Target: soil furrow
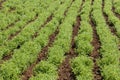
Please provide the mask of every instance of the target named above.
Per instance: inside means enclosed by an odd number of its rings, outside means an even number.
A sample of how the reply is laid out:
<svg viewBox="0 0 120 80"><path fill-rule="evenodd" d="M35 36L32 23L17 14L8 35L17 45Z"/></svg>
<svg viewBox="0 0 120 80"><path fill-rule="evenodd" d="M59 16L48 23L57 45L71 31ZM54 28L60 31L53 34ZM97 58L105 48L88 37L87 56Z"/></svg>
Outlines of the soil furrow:
<svg viewBox="0 0 120 80"><path fill-rule="evenodd" d="M27 80L33 75L33 71L32 71L35 66L39 63L40 63L41 60L43 60L47 59L48 48L51 47L54 42L56 37L59 33L59 27L62 23L62 20L61 22L60 20L59 25L55 31L54 33L49 36L49 41L47 45L42 49L38 56L37 60L30 66L22 73L22 80ZM47 17L47 21L42 25L43 28L45 24L46 26L47 22L49 22L52 18L52 14L48 19ZM37 37L38 35L37 31L33 36L33 38ZM67 10L68 8L67 6L67 9L65 10L64 15L67 13L65 12L69 10Z"/></svg>
<svg viewBox="0 0 120 80"><path fill-rule="evenodd" d="M2 61L6 61L12 58L12 56L14 53L14 49L10 51L7 55L3 56ZM21 44L19 44L16 49L20 49L20 48L23 43Z"/></svg>
<svg viewBox="0 0 120 80"><path fill-rule="evenodd" d="M8 40L11 40L16 36L28 25L33 22L38 18L38 14L35 15L37 16L33 17L35 18L31 20L26 23L23 28L15 32L17 33L13 34L10 34L10 37L9 35Z"/></svg>
<svg viewBox="0 0 120 80"><path fill-rule="evenodd" d="M2 59L3 61L6 61L12 58L12 55L14 54L14 50L12 50L8 55L5 55ZM44 22L44 25L42 27L44 27L52 19L52 16L49 16L46 21ZM24 43L18 45L16 49L20 49L21 46L22 46L22 44L24 44ZM35 38L38 36L36 33L34 34ZM29 24L30 22L34 21L33 19L32 21L29 21ZM35 19L38 18L36 17ZM36 35L35 35L36 34Z"/></svg>
<svg viewBox="0 0 120 80"><path fill-rule="evenodd" d="M13 53L13 49L11 52L10 51L8 55L3 56L2 60L5 61L10 60L8 59L12 58Z"/></svg>
<svg viewBox="0 0 120 80"><path fill-rule="evenodd" d="M4 31L14 26L16 22L17 24L17 22L21 20L16 20L12 23L8 24L6 28L4 29L0 29L3 31Z"/></svg>
<svg viewBox="0 0 120 80"><path fill-rule="evenodd" d="M91 3L92 6L94 4L94 0L92 0Z"/></svg>
<svg viewBox="0 0 120 80"><path fill-rule="evenodd" d="M115 12L115 8L113 2L113 0L112 1L112 11L116 17L120 19L120 14Z"/></svg>
<svg viewBox="0 0 120 80"><path fill-rule="evenodd" d="M64 13L64 16L66 16L69 8L70 8L72 4L75 0L71 0L73 1L70 3L70 6L68 6Z"/></svg>
<svg viewBox="0 0 120 80"><path fill-rule="evenodd" d="M107 25L108 25L110 30L112 34L117 36L116 32L117 32L115 28L113 23L108 20L108 15L103 12L103 15Z"/></svg>
<svg viewBox="0 0 120 80"><path fill-rule="evenodd" d="M108 20L108 16L104 11L104 0L102 0L102 9L103 15L107 25L109 26L109 28L111 31L113 35L117 35L116 32L117 32L115 28L113 23Z"/></svg>
<svg viewBox="0 0 120 80"><path fill-rule="evenodd" d="M59 67L58 72L58 77L59 75L58 80L76 80L75 74L72 72L72 69L70 65L70 60L78 55L77 54L75 51L76 45L75 44L75 40L74 39L76 35L77 37L78 33L78 32L80 28L80 23L81 19L79 15L78 17L77 15L76 22L73 26L72 36L71 45L70 51L67 53L65 53L66 58L65 59ZM82 5L83 7L84 0L83 0L82 4L81 4L79 12L82 10Z"/></svg>
<svg viewBox="0 0 120 80"><path fill-rule="evenodd" d="M6 30L15 25L15 23L16 23L21 20L14 20L16 21L12 23L7 26L5 30Z"/></svg>
<svg viewBox="0 0 120 80"><path fill-rule="evenodd" d="M120 14L119 14L115 12L115 8L113 4L113 0L112 1L112 11L116 17L120 19ZM119 39L120 41L120 37L118 37L116 28L115 30L115 34ZM120 43L119 41L118 48L120 51Z"/></svg>
<svg viewBox="0 0 120 80"><path fill-rule="evenodd" d="M103 12L103 16L104 16L106 23L111 31L112 34L115 35L120 41L119 35L118 37L117 31L114 24L108 20L108 15L104 13L104 10ZM102 9L103 10L104 8L104 0L103 1L102 6L103 4ZM120 42L118 45L118 49L120 50ZM115 14L116 16L116 13ZM119 16L119 15L118 14L118 16Z"/></svg>
<svg viewBox="0 0 120 80"><path fill-rule="evenodd" d="M101 58L101 56L99 52L101 45L99 37L97 33L96 26L96 25L93 21L91 15L91 11L90 13L90 23L93 30L93 39L91 43L93 46L94 47L92 53L90 55L92 58L94 64L93 69L94 80L103 80L102 76L101 75L101 70L97 63L97 60Z"/></svg>
<svg viewBox="0 0 120 80"><path fill-rule="evenodd" d="M0 3L0 11L2 8L2 4L7 0L2 0Z"/></svg>
<svg viewBox="0 0 120 80"><path fill-rule="evenodd" d="M45 25L51 21L53 17L53 14L51 14L47 19L41 26L38 30L39 30L40 32L41 28L45 27ZM38 36L38 32L36 32L32 35L32 39L36 38Z"/></svg>
<svg viewBox="0 0 120 80"><path fill-rule="evenodd" d="M120 19L120 14L116 13L115 11L115 7L113 5L112 10L113 12L116 17Z"/></svg>
<svg viewBox="0 0 120 80"><path fill-rule="evenodd" d="M10 8L8 12L12 12L16 10L16 7L11 7L13 8Z"/></svg>
<svg viewBox="0 0 120 80"><path fill-rule="evenodd" d="M81 18L80 20L80 16L78 16L76 20L76 23L73 27L72 37L71 44L71 48L69 52L69 53L64 54L66 55L66 58L65 59L59 67L58 72L59 77L58 80L75 80L76 79L74 73L72 71L70 64L70 60L75 57L77 56L77 54L74 49L75 49L76 45L75 47L75 41L74 40L75 36L77 36L79 30L80 22Z"/></svg>
<svg viewBox="0 0 120 80"><path fill-rule="evenodd" d="M92 13L93 9L92 9L89 16L90 20L90 24L92 28L93 32L93 39L91 43L93 46L94 47L92 53L91 51L90 58L91 56L94 64L93 68L93 72L94 78L93 80L103 80L103 78L101 74L101 70L97 63L97 60L103 57L101 56L99 51L101 47L100 38L99 40L99 35L97 34L96 25L93 20L92 17ZM95 0L92 0L92 4L90 5L93 5L94 1Z"/></svg>
<svg viewBox="0 0 120 80"><path fill-rule="evenodd" d="M12 56L14 52L14 50L11 50L8 54L8 55L3 56L2 61L1 65L4 61L6 61L12 58ZM14 34L11 34L8 39L9 40L10 40L14 37L21 32L22 29L18 31ZM37 19L38 15L36 15L34 19L27 22L27 23L24 27L29 24L33 22ZM23 43L21 44L19 44L16 49L19 49Z"/></svg>
<svg viewBox="0 0 120 80"><path fill-rule="evenodd" d="M38 56L38 57L34 63L25 70L22 74L22 80L27 80L33 75L33 71L32 71L35 66L42 60L43 60L47 59L48 48L51 47L55 39L59 32L59 28L58 26L54 33L49 36L49 41L47 45L42 49Z"/></svg>

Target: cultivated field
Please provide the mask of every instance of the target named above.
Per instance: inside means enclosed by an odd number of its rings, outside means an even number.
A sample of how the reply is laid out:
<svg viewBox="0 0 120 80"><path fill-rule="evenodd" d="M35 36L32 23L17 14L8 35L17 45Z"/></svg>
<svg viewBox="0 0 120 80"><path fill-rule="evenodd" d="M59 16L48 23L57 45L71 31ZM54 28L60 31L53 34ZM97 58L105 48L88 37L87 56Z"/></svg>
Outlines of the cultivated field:
<svg viewBox="0 0 120 80"><path fill-rule="evenodd" d="M0 80L120 80L120 0L0 0Z"/></svg>

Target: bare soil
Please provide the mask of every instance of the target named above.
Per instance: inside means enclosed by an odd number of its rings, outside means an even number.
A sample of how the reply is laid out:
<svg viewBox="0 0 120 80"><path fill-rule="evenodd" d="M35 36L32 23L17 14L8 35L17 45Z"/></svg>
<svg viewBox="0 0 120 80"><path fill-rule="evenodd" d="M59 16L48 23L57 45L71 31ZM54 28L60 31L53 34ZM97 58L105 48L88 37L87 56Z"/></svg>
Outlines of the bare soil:
<svg viewBox="0 0 120 80"><path fill-rule="evenodd" d="M18 20L16 20L12 23L8 24L5 29L0 29L3 31L4 31L14 26L16 22L17 24L17 22L21 20L16 19Z"/></svg>
<svg viewBox="0 0 120 80"><path fill-rule="evenodd" d="M98 35L94 24L91 18L89 19L91 19L90 23L92 27L93 31L93 38L92 42L91 42L94 48L90 56L91 56L94 64L93 69L94 80L103 80L101 74L101 70L97 63L97 60L101 58L101 56L99 52L100 48L101 45L99 40L100 40Z"/></svg>
<svg viewBox="0 0 120 80"><path fill-rule="evenodd" d="M80 28L80 23L81 19L79 15L78 17L77 15L76 22L73 26L72 37L71 43L71 47L68 53L65 53L66 58L64 60L60 66L59 65L58 73L58 77L59 75L58 80L76 80L75 74L72 72L72 67L71 69L70 61L71 59L76 57L77 56L77 52L76 54L75 49L76 47L74 39L76 35L77 37L78 33L78 32ZM82 10L82 6L84 2L84 0L83 1L80 7L80 11L79 12Z"/></svg>
<svg viewBox="0 0 120 80"><path fill-rule="evenodd" d="M75 40L74 42L75 35L76 37L80 28L80 17L78 16L76 20L76 23L73 27L72 37L71 44L71 48L69 52L69 53L64 54L66 55L66 58L65 59L59 67L58 72L59 77L58 80L75 80L76 79L74 73L72 71L70 64L70 60L75 57L77 56L77 54L74 49L75 49L76 45L75 47Z"/></svg>
<svg viewBox="0 0 120 80"><path fill-rule="evenodd" d="M119 14L115 12L115 8L116 7L112 6L112 11L116 17L120 19L120 14Z"/></svg>
<svg viewBox="0 0 120 80"><path fill-rule="evenodd" d="M0 11L2 8L2 4L7 0L2 0L0 3Z"/></svg>
<svg viewBox="0 0 120 80"><path fill-rule="evenodd" d="M99 35L97 34L96 25L93 20L92 17L92 13L93 9L92 9L89 16L90 20L90 23L93 30L93 39L91 43L93 46L94 47L93 50L90 55L92 58L94 64L93 68L93 72L94 78L93 80L103 80L103 78L101 74L101 70L97 63L97 60L103 57L101 56L103 55L100 55L99 51L101 47L100 38L99 40ZM90 5L93 5L94 1L95 0L92 0L92 4Z"/></svg>
<svg viewBox="0 0 120 80"><path fill-rule="evenodd" d="M106 23L109 27L109 28L113 34L113 35L117 35L116 32L117 32L115 28L113 23L109 21L108 16L103 10L104 8L104 0L102 0L102 9L103 15L105 19Z"/></svg>
<svg viewBox="0 0 120 80"><path fill-rule="evenodd" d="M1 62L6 61L12 58L13 53L14 55L14 50L13 50L9 52L8 55L3 56L2 60L3 61ZM44 27L52 18L51 14L44 23L44 25L41 25ZM36 20L38 15L36 15L36 17L32 20L27 22L27 24L28 24L35 21ZM23 44L25 43L22 43L22 44L18 45L16 49L20 49L20 48L22 45ZM36 32L33 37L34 38L35 38L39 35L35 34L38 32ZM46 23L46 24L45 25L45 23Z"/></svg>
<svg viewBox="0 0 120 80"><path fill-rule="evenodd" d="M72 3L71 1L70 6L68 6L64 13L64 16L68 15L67 14L68 10L71 6L74 1L75 0L72 0Z"/></svg>
<svg viewBox="0 0 120 80"><path fill-rule="evenodd" d="M117 31L114 24L108 20L108 15L104 13L103 8L104 10L104 0L103 0L102 7L103 15L105 19L106 23L111 31L112 34L116 36L120 39L118 35L117 36ZM120 16L119 14L117 15L118 14L114 12L114 8L113 6L112 10L114 13L116 17ZM118 45L118 49L120 50L120 42Z"/></svg>
<svg viewBox="0 0 120 80"><path fill-rule="evenodd" d="M59 32L59 29L57 28L54 33L49 36L49 41L47 45L42 49L38 56L38 57L34 63L30 66L22 73L22 78L21 76L22 80L27 80L33 75L33 71L32 71L35 66L42 60L48 59L47 58L48 48L51 47L54 42L55 39Z"/></svg>
<svg viewBox="0 0 120 80"><path fill-rule="evenodd" d="M12 58L13 52L12 50L9 54L8 52L8 55L3 56L2 60L5 61L6 61Z"/></svg>
<svg viewBox="0 0 120 80"><path fill-rule="evenodd" d="M53 14L51 14L47 19L41 26L39 29L40 31L41 29L41 28L45 27L45 25L51 21L53 17ZM32 35L32 39L36 38L38 36L38 32L36 32Z"/></svg>
<svg viewBox="0 0 120 80"><path fill-rule="evenodd" d="M26 23L23 28L15 32L17 33L13 34L10 34L10 37L9 35L8 40L11 40L21 32L27 25L33 22L38 18L38 14L35 15L37 16L33 17L35 18L31 20Z"/></svg>

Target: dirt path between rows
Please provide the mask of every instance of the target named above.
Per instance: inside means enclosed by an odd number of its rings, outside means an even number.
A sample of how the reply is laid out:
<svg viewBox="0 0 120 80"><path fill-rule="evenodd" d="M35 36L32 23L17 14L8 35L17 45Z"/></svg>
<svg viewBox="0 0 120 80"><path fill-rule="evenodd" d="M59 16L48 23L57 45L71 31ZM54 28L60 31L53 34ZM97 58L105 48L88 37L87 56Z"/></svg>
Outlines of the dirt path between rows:
<svg viewBox="0 0 120 80"><path fill-rule="evenodd" d="M75 36L77 36L79 30L80 22L80 17L78 16L76 20L76 24L73 26L72 39L71 44L71 48L69 52L70 53L66 53L66 58L65 59L59 67L58 73L59 77L58 80L75 80L75 76L73 72L72 71L70 64L70 60L75 57L77 56L77 54L74 49L75 49L76 45L75 47L75 41L74 40Z"/></svg>
<svg viewBox="0 0 120 80"><path fill-rule="evenodd" d="M71 47L69 52L65 54L66 57L62 63L59 67L58 72L58 77L59 75L58 80L76 80L76 78L73 72L72 73L72 69L70 65L70 60L78 55L77 54L75 51L75 49L76 47L74 38L78 35L78 32L80 28L80 23L81 19L79 15L78 17L77 15L76 22L73 26L72 37L71 43ZM82 9L82 5L83 7L84 0L83 1L80 7L80 10L79 13Z"/></svg>
<svg viewBox="0 0 120 80"><path fill-rule="evenodd" d="M36 37L40 35L38 35L39 32L38 31L40 31L44 26L45 28L45 25L51 21L53 17L53 12L47 19L41 26L38 30L37 33L36 31L32 36L33 41L35 37L36 39Z"/></svg>
<svg viewBox="0 0 120 80"><path fill-rule="evenodd" d="M28 25L33 22L38 18L38 14L35 15L37 16L33 17L35 18L27 22L24 26L24 27L17 31L16 32L15 34L10 34L10 37L9 35L8 40L11 40L16 36Z"/></svg>
<svg viewBox="0 0 120 80"><path fill-rule="evenodd" d="M21 80L29 80L29 78L33 75L33 71L32 71L35 66L39 63L40 63L41 60L43 60L47 59L48 49L50 46L51 48L53 44L56 38L56 37L59 33L59 27L62 23L62 20L61 22L60 20L59 25L55 31L54 33L49 36L49 41L47 45L43 48L39 54L39 55L36 61L24 71L21 78L23 79ZM71 5L68 7L67 8L64 13L64 17L65 16L68 10ZM33 38L38 36L38 33L37 32L35 33ZM46 20L49 21L52 19L52 16L51 16ZM71 4L72 4L72 3L71 2ZM45 24L46 24L46 23L45 22Z"/></svg>
<svg viewBox="0 0 120 80"><path fill-rule="evenodd" d="M112 1L112 9L111 10L117 18L119 18L120 21L120 14L116 12L115 11L114 3L113 0Z"/></svg>
<svg viewBox="0 0 120 80"><path fill-rule="evenodd" d="M0 3L0 11L2 8L3 3L7 0L2 0Z"/></svg>
<svg viewBox="0 0 120 80"><path fill-rule="evenodd" d="M6 55L1 59L4 61L10 60L11 59L13 54L14 54L14 50L11 50L8 55ZM42 26L42 27L46 27L44 26L52 20L52 15L50 15L47 19ZM29 25L32 21L33 22L37 19L37 15L33 20L29 21ZM22 44L17 46L16 49L20 49L20 48L22 45L23 44L25 43L22 43ZM35 35L37 33L34 34L33 38L35 38L39 35Z"/></svg>
<svg viewBox="0 0 120 80"><path fill-rule="evenodd" d="M112 31L110 32L114 34L112 35L117 35L116 32L117 32L115 28L113 23L111 22L109 22L108 17L108 16L104 11L104 3L105 5L104 0L102 0L102 9L103 15L107 25L108 25L110 30Z"/></svg>
<svg viewBox="0 0 120 80"><path fill-rule="evenodd" d="M100 52L99 52L101 45L99 37L98 33L97 35L96 25L93 20L92 17L92 13L93 9L92 8L89 16L90 20L90 22L93 32L93 39L91 43L93 46L94 47L92 53L91 51L90 58L91 56L94 64L93 69L94 80L103 80L101 73L101 70L97 63L97 60L101 58ZM94 0L92 0L91 5L91 7L94 3Z"/></svg>
<svg viewBox="0 0 120 80"><path fill-rule="evenodd" d="M106 23L108 26L112 34L118 38L120 41L120 39L117 34L117 31L114 24L113 23L109 21L108 16L103 10L104 8L104 3L105 5L104 0L102 0L102 10L104 18L106 22ZM119 16L118 14L114 12L114 7L112 7L112 10L115 16L119 18L120 14ZM118 49L120 50L120 42L118 45Z"/></svg>
<svg viewBox="0 0 120 80"><path fill-rule="evenodd" d="M92 53L90 54L90 57L92 57L92 60L93 60L94 66L93 66L93 75L94 75L94 80L103 80L101 75L101 70L100 67L98 66L97 61L99 59L101 58L100 52L99 54L100 46L101 46L100 40L98 34L97 35L96 24L94 24L94 22L92 21L91 15L90 15L90 24L91 24L93 31L93 39L92 42L91 42L94 48L93 49ZM90 13L91 14L91 13Z"/></svg>
<svg viewBox="0 0 120 80"><path fill-rule="evenodd" d="M59 32L58 26L54 33L49 36L49 41L47 45L42 49L38 56L38 57L35 62L24 71L22 75L22 80L27 80L33 75L33 71L32 71L35 66L42 60L45 60L47 58L48 48L51 47L54 42L55 39Z"/></svg>
<svg viewBox="0 0 120 80"><path fill-rule="evenodd" d="M15 25L15 23L19 22L21 20L16 19L18 20L16 20L13 22L9 24L4 28L6 29L1 29L1 31L3 31L7 30Z"/></svg>

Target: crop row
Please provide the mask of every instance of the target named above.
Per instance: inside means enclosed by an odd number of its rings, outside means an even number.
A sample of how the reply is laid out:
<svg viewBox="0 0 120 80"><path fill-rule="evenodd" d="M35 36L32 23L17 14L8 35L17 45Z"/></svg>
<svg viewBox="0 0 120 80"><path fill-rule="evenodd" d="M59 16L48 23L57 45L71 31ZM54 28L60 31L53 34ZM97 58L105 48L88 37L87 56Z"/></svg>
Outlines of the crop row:
<svg viewBox="0 0 120 80"><path fill-rule="evenodd" d="M5 30L12 24L18 24L16 25L20 24L18 25L22 24L21 25L30 20L34 18L35 15L40 13L44 11L44 9L45 9L50 6L48 4L52 2L54 2L54 0L50 0L45 2L43 0L42 2L38 0L34 1L36 2L31 2L32 0L27 1L21 0L20 1L18 0L12 1L14 0L8 0L4 3L3 8L4 9L0 10L1 13L0 14L1 21L0 19L1 24L0 27L0 31ZM12 9L12 12L10 12L10 9Z"/></svg>
<svg viewBox="0 0 120 80"><path fill-rule="evenodd" d="M112 34L109 29L109 28L104 19L102 12L102 0L95 0L94 2L93 9L93 13L92 11L93 16L92 17L94 21L94 22L96 25L97 32L99 36L101 44L100 55L101 53L102 57L98 62L101 69L101 71L102 75L105 80L119 80L120 78L119 74L120 76L119 59L120 53L118 49L118 38L115 37L117 36L112 35ZM107 2L109 2L108 0ZM108 6L107 4L106 6Z"/></svg>
<svg viewBox="0 0 120 80"><path fill-rule="evenodd" d="M81 23L80 28L78 35L75 40L76 46L76 52L78 55L77 57L72 60L71 59L71 63L72 69L75 75L77 80L92 80L93 78L92 70L93 68L93 64L92 59L87 55L90 55L93 49L93 46L91 44L93 38L92 33L93 33L92 28L89 22L90 22L89 15L90 15L91 7L91 0L88 0L84 2L82 10L80 14L81 18L81 22L79 23Z"/></svg>
<svg viewBox="0 0 120 80"><path fill-rule="evenodd" d="M61 5L59 3L61 2L57 1L54 1L56 2L50 4L52 5L48 8L46 13L42 12L44 13L41 13L40 17L39 15L38 17L35 21L27 25L26 26L26 27L22 29L19 33L19 34L16 35L18 36L13 36L15 37L11 40L4 42L4 44L2 44L1 48L0 46L0 54L1 52L0 57L1 58L6 55L11 54L9 53L15 49L17 49L18 46L21 46L26 42L32 39L32 37L37 31L39 36L40 32L42 26L48 17L48 16L52 15L50 14L56 10L57 7L58 9L58 6L54 4L56 4Z"/></svg>
<svg viewBox="0 0 120 80"><path fill-rule="evenodd" d="M82 2L82 0L75 0L69 9L66 16L64 21L62 22L65 22L61 24L60 27L59 33L57 37L56 38L55 42L54 42L52 47L50 47L48 53L47 60L44 60L39 63L34 69L33 71L35 75L31 78L29 79L32 80L38 80L36 79L40 80L38 79L41 78L41 80L56 80L58 77L58 72L57 74L58 70L57 72L59 66L65 58L64 54L65 56L65 52L66 53L70 50L71 42L72 36L71 38L72 34L72 28L74 23L75 25L76 17L78 14L79 8L80 10L80 5Z"/></svg>
<svg viewBox="0 0 120 80"><path fill-rule="evenodd" d="M31 3L32 0L31 1L27 1L21 0L20 1L18 0L14 1L10 0L8 0L4 3L3 8L4 9L0 10L1 11L0 16L0 18L2 18L0 21L1 23L0 27L0 31L5 30L9 27L10 24L15 24L15 23L19 24L17 23L18 21L20 25L21 24L30 20L33 19L36 14L42 12L43 8L47 8L45 7L47 6L43 5L40 7L38 6L41 4L41 1L37 0L35 2ZM46 4L50 3L49 1L48 3L42 2L44 4ZM9 11L12 10L12 12ZM54 0L49 0L52 1ZM37 5L36 3L37 1Z"/></svg>
<svg viewBox="0 0 120 80"><path fill-rule="evenodd" d="M1 24L0 27L0 80L56 80L60 80L59 74L61 66L68 67L72 69L73 72L66 71L69 75L70 78L72 72L74 76L76 80L92 80L97 78L107 80L120 80L120 66L119 60L120 52L118 48L120 35L120 21L119 17L115 16L115 13L120 14L120 10L119 6L120 4L118 0L51 0L47 1L37 0L35 1L31 0L6 0L2 5L0 12L0 19ZM76 37L74 31L74 29L76 24L79 25L79 30ZM111 27L115 29L115 35L110 31ZM11 58L5 61L3 58L7 56ZM68 64L63 64L68 56ZM77 56L71 57L70 52L71 54ZM115 12L113 11L113 7L115 8ZM77 20L79 16L80 20ZM73 46L72 44L73 41ZM27 73L28 70L28 75Z"/></svg>
<svg viewBox="0 0 120 80"><path fill-rule="evenodd" d="M1 75L0 79L3 80L20 80L20 75L22 75L22 72L35 61L36 58L37 60L37 57L41 49L47 45L49 38L50 34L52 34L57 28L57 27L60 23L59 21L63 19L64 17L63 15L65 10L69 4L70 4L71 0L62 1L65 3L61 5L60 6L60 1L58 0L56 2L52 4L49 10L50 10L49 16L53 11L55 14L52 20L43 28L41 30L38 34L39 34L38 37L37 37L33 40L29 40L28 42L24 42L26 43L22 45L20 49L16 49L14 52L14 54L12 58L11 60L10 58L10 60L3 63L0 68L0 73L1 71L0 75ZM54 12L54 8L55 10L58 5L59 9ZM31 31L27 33L29 33L32 31L30 30ZM28 37L27 34L26 37ZM21 40L23 40L22 38Z"/></svg>
<svg viewBox="0 0 120 80"><path fill-rule="evenodd" d="M111 0L113 1L113 5L115 9L115 12L119 14L120 14L120 0Z"/></svg>
<svg viewBox="0 0 120 80"><path fill-rule="evenodd" d="M117 32L116 32L119 37L120 37L120 22L119 18L116 17L112 11L112 0L105 0L104 3L104 9L103 10L106 15L108 15L108 22L112 24L113 24L116 29Z"/></svg>
<svg viewBox="0 0 120 80"><path fill-rule="evenodd" d="M49 2L48 4L45 5L51 7L51 8L47 8L43 7L45 6L44 4L41 9L38 9L38 6L35 6L36 9L34 9L38 11L36 12L37 11L32 11L33 12L28 14L31 14L29 15L25 12L23 11L21 12L24 12L24 16L22 13L23 17L21 17L21 20L15 23L13 24L15 25L11 25L13 26L8 29L0 32L0 45L1 45L7 41L8 41L8 40L11 35L15 35L18 31L19 32L26 27L30 28L29 27L30 25L37 26L39 26L43 24L44 21L45 23L46 18L51 14L49 13L48 15L48 12L52 10L52 8L53 7L49 6L53 4ZM36 21L34 23L30 24L32 21ZM31 12L31 11L29 11L27 12ZM5 20L4 20L2 21L7 21ZM37 23L40 22L41 21L41 23ZM42 15L45 14L47 15ZM47 13L45 13L46 11Z"/></svg>

